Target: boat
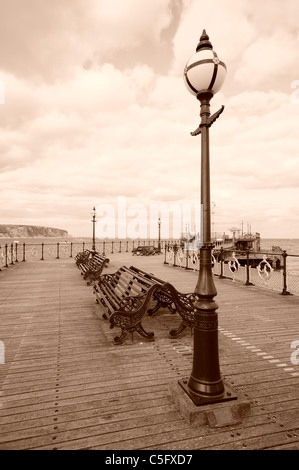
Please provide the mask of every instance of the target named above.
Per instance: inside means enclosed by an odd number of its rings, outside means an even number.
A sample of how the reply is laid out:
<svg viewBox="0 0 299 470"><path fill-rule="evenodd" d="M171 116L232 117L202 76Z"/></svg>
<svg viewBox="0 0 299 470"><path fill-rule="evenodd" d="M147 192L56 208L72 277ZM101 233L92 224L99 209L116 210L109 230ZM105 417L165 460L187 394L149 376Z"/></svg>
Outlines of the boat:
<svg viewBox="0 0 299 470"><path fill-rule="evenodd" d="M251 267L256 268L262 261L267 261L273 270L280 270L283 266L283 250L278 246L272 246L272 250L261 250L261 237L259 232L251 233L251 230L245 233L239 228L234 227L228 230L232 233L231 237L225 238L225 243L216 244L214 239L215 249L212 251L216 261L220 261L222 255L224 263L232 260L232 258L236 258L241 266L246 266L248 262Z"/></svg>
<svg viewBox="0 0 299 470"><path fill-rule="evenodd" d="M273 270L280 270L283 266L283 250L278 246L272 246L272 250L261 250L261 237L259 232L251 233L251 227L245 234L242 223L242 229L233 227L227 230L232 234L220 233L214 233L212 240L214 246L213 253L216 262L223 260L224 264L237 260L240 266L246 266L247 264L253 268L257 268L262 263L267 263ZM179 245L183 249L196 252L200 249L201 243L200 235L193 233L186 233L181 237Z"/></svg>

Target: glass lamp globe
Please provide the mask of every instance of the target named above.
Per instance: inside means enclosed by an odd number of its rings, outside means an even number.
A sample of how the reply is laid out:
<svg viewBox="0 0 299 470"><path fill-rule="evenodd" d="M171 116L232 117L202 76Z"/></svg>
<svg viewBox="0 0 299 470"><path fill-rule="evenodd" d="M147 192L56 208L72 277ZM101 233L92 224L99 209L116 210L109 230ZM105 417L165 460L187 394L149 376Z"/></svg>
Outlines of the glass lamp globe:
<svg viewBox="0 0 299 470"><path fill-rule="evenodd" d="M96 221L97 212L96 211L95 207L94 207L91 213L92 217L93 217L92 222Z"/></svg>
<svg viewBox="0 0 299 470"><path fill-rule="evenodd" d="M209 91L215 94L221 89L226 76L226 65L219 59L210 42L209 37L204 29L200 41L196 49L196 53L190 58L185 67L184 72L184 80L188 90L195 96L204 91Z"/></svg>

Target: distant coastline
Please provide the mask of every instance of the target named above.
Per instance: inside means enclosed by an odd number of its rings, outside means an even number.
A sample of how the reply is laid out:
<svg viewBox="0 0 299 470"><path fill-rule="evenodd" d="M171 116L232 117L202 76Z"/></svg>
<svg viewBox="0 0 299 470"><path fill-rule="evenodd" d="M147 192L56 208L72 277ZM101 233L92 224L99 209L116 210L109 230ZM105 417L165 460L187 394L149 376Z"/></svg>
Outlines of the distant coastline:
<svg viewBox="0 0 299 470"><path fill-rule="evenodd" d="M44 238L61 237L68 238L68 232L65 230L49 227L42 226L24 225L0 224L0 238L14 238L12 239L21 238Z"/></svg>

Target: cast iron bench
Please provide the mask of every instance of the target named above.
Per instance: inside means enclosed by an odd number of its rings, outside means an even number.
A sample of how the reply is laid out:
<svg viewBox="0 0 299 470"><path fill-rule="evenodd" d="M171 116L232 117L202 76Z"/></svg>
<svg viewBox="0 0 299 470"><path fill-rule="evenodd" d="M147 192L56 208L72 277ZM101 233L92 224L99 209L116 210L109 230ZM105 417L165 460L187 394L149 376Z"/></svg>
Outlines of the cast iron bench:
<svg viewBox="0 0 299 470"><path fill-rule="evenodd" d="M145 331L142 325L142 321L146 314L152 315L161 308L168 308L171 313L179 313L182 318L182 321L178 328L170 330L170 336L175 337L184 330L188 326L192 327L194 320L193 314L195 297L195 294L181 294L169 283L158 278L151 274L132 266L130 268L123 266L116 272L112 274L101 275L99 279L94 285L94 292L97 298L97 302L103 306L105 311L103 318L109 320L111 329L117 326L121 328L121 335L114 338L115 344L122 344L129 332L133 335L135 330L142 336L150 340L154 340L154 333ZM150 304L152 300L157 302L154 308L150 309Z"/></svg>
<svg viewBox="0 0 299 470"><path fill-rule="evenodd" d="M103 253L102 255L96 252L89 251L88 257L82 258L79 263L78 266L84 279L86 279L88 285L100 278L103 270L109 263L109 259Z"/></svg>
<svg viewBox="0 0 299 470"><path fill-rule="evenodd" d="M132 253L132 255L143 256L155 255L156 253L160 254L160 251L155 247L150 245L148 246L138 246L137 248L133 248Z"/></svg>
<svg viewBox="0 0 299 470"><path fill-rule="evenodd" d="M87 262L90 257L91 251L89 250L84 250L84 251L77 253L77 255L75 257L75 262L79 269L79 267L81 263Z"/></svg>

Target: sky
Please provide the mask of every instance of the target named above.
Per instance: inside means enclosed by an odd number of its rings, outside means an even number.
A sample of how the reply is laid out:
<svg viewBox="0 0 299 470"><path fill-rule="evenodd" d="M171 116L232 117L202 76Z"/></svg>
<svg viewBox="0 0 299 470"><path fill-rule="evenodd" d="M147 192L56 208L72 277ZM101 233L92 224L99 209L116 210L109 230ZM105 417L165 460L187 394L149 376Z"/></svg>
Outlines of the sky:
<svg viewBox="0 0 299 470"><path fill-rule="evenodd" d="M114 228L114 237L139 236L142 216L147 220L145 229L150 236L157 236L159 216L163 235L167 237L170 221L166 221L167 210L180 218L182 231L197 229L195 222L186 216L200 201L200 136L189 135L199 124L200 103L186 88L183 78L184 66L194 53L204 28L218 56L227 65L227 76L222 88L211 100L211 113L225 105L224 111L210 129L210 146L212 231L227 232L233 226L259 232L262 238L299 238L299 64L299 4L297 0L208 0L9 0L0 0L0 191L1 199L0 224L19 224L40 225L64 229L72 236L92 236L91 210L97 208L97 237Z"/></svg>

